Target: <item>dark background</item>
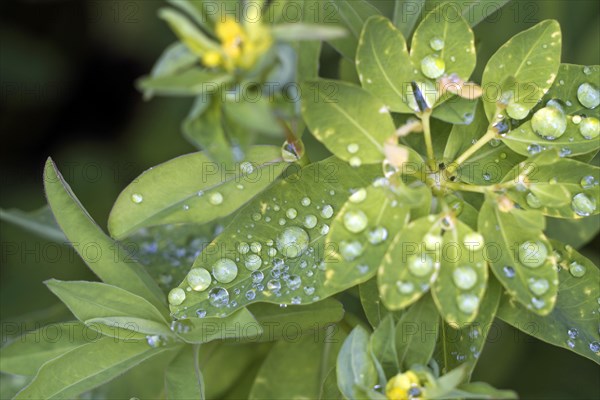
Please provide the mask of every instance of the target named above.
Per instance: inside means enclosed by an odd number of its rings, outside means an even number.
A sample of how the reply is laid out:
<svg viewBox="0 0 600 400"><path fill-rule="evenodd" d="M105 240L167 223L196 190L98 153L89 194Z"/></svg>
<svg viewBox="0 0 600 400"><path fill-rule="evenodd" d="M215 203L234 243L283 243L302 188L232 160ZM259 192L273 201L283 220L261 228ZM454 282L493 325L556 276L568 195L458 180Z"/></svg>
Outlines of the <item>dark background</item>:
<svg viewBox="0 0 600 400"><path fill-rule="evenodd" d="M170 31L156 16L156 10L167 3L158 0L116 1L46 0L4 1L0 2L0 131L3 139L0 154L0 207L32 210L43 205L42 168L47 156L53 157L82 202L100 224L104 224L113 201L124 186L146 168L194 149L180 136L179 125L191 105L187 99L159 98L145 103L134 85L135 80L148 72L164 48L175 40ZM500 337L487 346L475 376L498 387L515 389L524 398L600 398L600 371L596 365L562 349L551 347L499 323ZM92 279L91 275L75 254L66 247L57 248L15 227L0 223L2 245L0 292L2 320L30 324L35 320L48 321L61 316L64 310L42 284L44 279ZM533 1L523 0L513 2L476 28L479 60L476 77L480 76L485 60L503 43L516 33L544 19L553 18L560 21L563 31L563 62L579 64L598 64L600 60L600 1ZM321 69L330 73L338 67L333 53L325 53ZM600 242L597 238L583 251L598 264L597 248ZM8 241L22 250L16 255L7 254L5 245ZM376 2L380 8L390 7L392 2Z"/></svg>

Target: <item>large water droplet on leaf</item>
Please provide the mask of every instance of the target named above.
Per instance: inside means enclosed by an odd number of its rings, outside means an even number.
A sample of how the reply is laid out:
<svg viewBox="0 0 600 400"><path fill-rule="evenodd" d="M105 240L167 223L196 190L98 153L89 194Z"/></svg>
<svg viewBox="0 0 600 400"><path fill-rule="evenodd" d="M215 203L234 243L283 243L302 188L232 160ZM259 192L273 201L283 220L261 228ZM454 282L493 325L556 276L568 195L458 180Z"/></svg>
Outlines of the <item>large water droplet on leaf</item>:
<svg viewBox="0 0 600 400"><path fill-rule="evenodd" d="M398 291L402 294L409 294L413 292L415 288L413 283L409 281L403 282L404 281L399 281L396 283Z"/></svg>
<svg viewBox="0 0 600 400"><path fill-rule="evenodd" d="M513 278L515 275L516 274L514 268L510 266L504 266L503 268L503 272L506 277L509 278Z"/></svg>
<svg viewBox="0 0 600 400"><path fill-rule="evenodd" d="M600 134L600 122L597 118L589 117L582 120L579 126L579 132L584 138L589 140L597 138Z"/></svg>
<svg viewBox="0 0 600 400"><path fill-rule="evenodd" d="M223 195L219 192L215 192L209 195L209 203L213 205L219 205L223 203Z"/></svg>
<svg viewBox="0 0 600 400"><path fill-rule="evenodd" d="M479 305L479 298L472 294L462 294L457 296L457 300L458 308L463 312L467 314L471 314L475 312Z"/></svg>
<svg viewBox="0 0 600 400"><path fill-rule="evenodd" d="M368 218L364 212L360 210L356 210L352 211L349 211L345 213L343 217L343 221L345 228L349 231L353 233L358 233L364 230L368 223Z"/></svg>
<svg viewBox="0 0 600 400"><path fill-rule="evenodd" d="M209 303L215 307L221 307L226 306L229 302L229 292L225 289L221 287L214 287L209 293Z"/></svg>
<svg viewBox="0 0 600 400"><path fill-rule="evenodd" d="M577 278L584 276L586 272L586 267L583 265L577 262L572 262L569 266L569 271L571 275Z"/></svg>
<svg viewBox="0 0 600 400"><path fill-rule="evenodd" d="M472 232L467 234L466 234L464 238L463 239L463 243L467 249L472 250L478 250L482 248L484 244L484 239L482 235L476 232Z"/></svg>
<svg viewBox="0 0 600 400"><path fill-rule="evenodd" d="M381 243L387 239L388 233L387 229L383 227L377 227L372 230L368 232L368 239L370 243L375 245Z"/></svg>
<svg viewBox="0 0 600 400"><path fill-rule="evenodd" d="M260 268L262 264L262 258L259 256L255 254L250 254L246 259L244 263L245 267L249 270L254 271Z"/></svg>
<svg viewBox="0 0 600 400"><path fill-rule="evenodd" d="M422 277L427 275L433 270L434 266L434 261L429 255L423 254L421 255L413 255L409 257L408 262L408 268L410 272L414 275L418 277Z"/></svg>
<svg viewBox="0 0 600 400"><path fill-rule="evenodd" d="M286 282L289 289L292 290L297 290L301 285L302 281L300 277L296 275L290 275L287 280Z"/></svg>
<svg viewBox="0 0 600 400"><path fill-rule="evenodd" d="M168 300L169 304L176 306L182 304L186 297L185 291L181 288L174 288L169 292L168 296Z"/></svg>
<svg viewBox="0 0 600 400"><path fill-rule="evenodd" d="M591 175L586 175L588 176L585 176L581 179L580 184L583 189L590 189L594 187L594 186L598 186L598 181L595 177Z"/></svg>
<svg viewBox="0 0 600 400"><path fill-rule="evenodd" d="M582 83L578 88L577 93L577 97L580 103L585 107L589 109L592 109L596 107L600 104L600 93L598 89L589 83Z"/></svg>
<svg viewBox="0 0 600 400"><path fill-rule="evenodd" d="M539 208L543 205L542 204L538 197L534 194L530 192L526 196L526 202L529 207L535 209Z"/></svg>
<svg viewBox="0 0 600 400"><path fill-rule="evenodd" d="M276 247L283 256L289 258L294 258L298 257L308 248L309 240L309 236L307 232L299 227L293 226L285 229L277 236Z"/></svg>
<svg viewBox="0 0 600 400"><path fill-rule="evenodd" d="M526 118L529 114L530 110L526 107L520 104L511 102L507 107L506 111L507 111L508 116L516 120L521 120Z"/></svg>
<svg viewBox="0 0 600 400"><path fill-rule="evenodd" d="M237 266L233 260L226 258L221 258L213 264L212 269L213 275L217 281L224 283L228 283L233 281L236 277L238 273L238 269Z"/></svg>
<svg viewBox="0 0 600 400"><path fill-rule="evenodd" d="M572 208L575 213L580 216L588 216L595 212L596 208L596 203L595 199L591 197L584 193L578 193L572 198L571 205Z"/></svg>
<svg viewBox="0 0 600 400"><path fill-rule="evenodd" d="M442 241L443 241L442 236L429 233L427 233L424 237L423 242L425 249L433 251L433 250L437 250L441 249Z"/></svg>
<svg viewBox="0 0 600 400"><path fill-rule="evenodd" d="M189 285L193 290L198 291L202 291L206 290L209 286L212 280L210 273L206 269L202 268L194 268L189 271L187 277L187 281Z"/></svg>
<svg viewBox="0 0 600 400"><path fill-rule="evenodd" d="M445 63L443 59L439 57L432 55L424 57L421 61L421 70L425 76L432 79L436 79L440 77L444 74L445 70Z"/></svg>
<svg viewBox="0 0 600 400"><path fill-rule="evenodd" d="M522 264L530 268L536 268L542 265L546 260L548 256L548 250L544 243L540 241L526 241L520 245L518 251L519 259Z"/></svg>
<svg viewBox="0 0 600 400"><path fill-rule="evenodd" d="M365 188L360 188L349 197L349 201L356 204L361 202L365 200L367 196L367 192Z"/></svg>
<svg viewBox="0 0 600 400"><path fill-rule="evenodd" d="M309 229L310 229L314 228L317 224L318 220L316 216L311 214L307 215L306 215L304 219L304 226Z"/></svg>
<svg viewBox="0 0 600 400"><path fill-rule="evenodd" d="M540 296L544 294L548 291L550 286L548 281L545 279L531 279L528 284L530 291L536 295Z"/></svg>
<svg viewBox="0 0 600 400"><path fill-rule="evenodd" d="M143 202L143 196L141 194L135 193L131 195L131 199L134 203L139 204Z"/></svg>
<svg viewBox="0 0 600 400"><path fill-rule="evenodd" d="M443 39L439 37L433 37L430 41L429 43L431 48L436 51L439 51L443 49L445 44Z"/></svg>
<svg viewBox="0 0 600 400"><path fill-rule="evenodd" d="M555 139L563 135L567 127L567 120L563 112L559 108L550 106L551 107L545 107L537 111L533 116L531 120L531 126L535 133L544 138L551 140Z"/></svg>
<svg viewBox="0 0 600 400"><path fill-rule="evenodd" d="M457 267L453 272L453 280L456 286L461 289L466 290L470 289L476 284L477 280L477 274L474 269L468 266Z"/></svg>
<svg viewBox="0 0 600 400"><path fill-rule="evenodd" d="M358 241L354 241L348 242L343 240L340 244L340 253L346 261L351 261L355 259L361 255L363 251L363 245Z"/></svg>

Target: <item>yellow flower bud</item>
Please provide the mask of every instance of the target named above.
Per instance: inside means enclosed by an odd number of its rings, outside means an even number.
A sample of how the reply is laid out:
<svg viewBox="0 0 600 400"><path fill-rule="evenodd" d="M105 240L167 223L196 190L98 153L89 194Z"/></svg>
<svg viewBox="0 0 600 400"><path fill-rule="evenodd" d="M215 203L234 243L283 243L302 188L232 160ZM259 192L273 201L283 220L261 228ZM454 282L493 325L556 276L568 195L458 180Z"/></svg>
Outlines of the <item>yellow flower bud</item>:
<svg viewBox="0 0 600 400"><path fill-rule="evenodd" d="M223 43L228 43L237 38L239 41L244 34L242 26L237 22L233 19L228 18L224 21L220 22L216 25L215 32L217 36L221 41Z"/></svg>
<svg viewBox="0 0 600 400"><path fill-rule="evenodd" d="M409 399L409 390L414 387L420 385L420 381L418 377L415 373L411 371L406 371L408 372L398 374L389 380L386 386L386 395L389 400L405 400Z"/></svg>
<svg viewBox="0 0 600 400"><path fill-rule="evenodd" d="M206 66L210 68L212 68L216 67L221 63L222 59L222 57L220 53L216 51L207 51L202 57L202 63Z"/></svg>
<svg viewBox="0 0 600 400"><path fill-rule="evenodd" d="M386 391L386 395L389 400L408 400L408 392L405 390L398 388L393 388L389 390Z"/></svg>

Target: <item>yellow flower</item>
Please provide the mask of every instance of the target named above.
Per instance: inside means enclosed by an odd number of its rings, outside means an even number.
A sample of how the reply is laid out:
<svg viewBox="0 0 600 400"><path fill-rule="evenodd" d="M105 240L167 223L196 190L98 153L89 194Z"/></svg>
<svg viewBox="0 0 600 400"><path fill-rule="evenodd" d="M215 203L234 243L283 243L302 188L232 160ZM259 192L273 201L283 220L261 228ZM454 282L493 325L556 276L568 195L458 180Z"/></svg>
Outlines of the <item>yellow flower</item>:
<svg viewBox="0 0 600 400"><path fill-rule="evenodd" d="M206 66L210 68L212 68L216 67L221 63L222 59L221 55L219 52L215 51L209 51L205 53L204 53L202 57L202 63Z"/></svg>
<svg viewBox="0 0 600 400"><path fill-rule="evenodd" d="M389 380L386 386L386 395L389 400L407 400L413 398L410 392L411 390L420 386L420 381L418 377L415 373L411 371L406 371L408 372L398 374Z"/></svg>

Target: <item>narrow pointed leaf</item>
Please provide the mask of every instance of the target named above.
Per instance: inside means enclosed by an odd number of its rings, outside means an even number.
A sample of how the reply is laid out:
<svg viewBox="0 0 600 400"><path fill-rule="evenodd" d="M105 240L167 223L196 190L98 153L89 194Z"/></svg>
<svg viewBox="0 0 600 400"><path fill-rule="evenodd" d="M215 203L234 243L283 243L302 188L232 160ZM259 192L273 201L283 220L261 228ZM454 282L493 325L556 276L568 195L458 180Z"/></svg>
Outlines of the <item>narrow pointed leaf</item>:
<svg viewBox="0 0 600 400"><path fill-rule="evenodd" d="M223 85L231 81L232 77L224 72L210 71L196 67L185 70L174 75L147 77L141 79L136 83L139 89L145 91L150 91L154 94L165 96L203 96L207 98Z"/></svg>
<svg viewBox="0 0 600 400"><path fill-rule="evenodd" d="M344 342L338 354L336 367L338 387L345 397L350 399L361 398L360 394L367 388L372 388L378 381L377 373L371 355L368 350L369 334L363 327L356 326Z"/></svg>
<svg viewBox="0 0 600 400"><path fill-rule="evenodd" d="M52 160L48 159L45 169L44 176L45 189L48 202L56 219L66 236L79 254L94 273L107 284L116 286L146 299L162 312L166 312L164 296L158 286L140 264L134 261L123 248L104 233L88 214L63 178Z"/></svg>
<svg viewBox="0 0 600 400"><path fill-rule="evenodd" d="M68 241L64 234L58 225L49 207L45 206L37 210L29 212L27 212L15 209L0 209L0 220L6 221L11 223L35 234L43 238L59 243L67 243Z"/></svg>
<svg viewBox="0 0 600 400"><path fill-rule="evenodd" d="M394 319L393 314L388 314L375 329L370 338L369 346L372 356L380 365L386 377L394 376L399 371L401 371L401 365L398 360L396 349L396 322Z"/></svg>
<svg viewBox="0 0 600 400"><path fill-rule="evenodd" d="M168 366L165 372L165 390L167 395L167 399L193 399L204 400L205 396L204 391L204 383L202 373L199 366L199 356L198 352L201 346L185 346Z"/></svg>

